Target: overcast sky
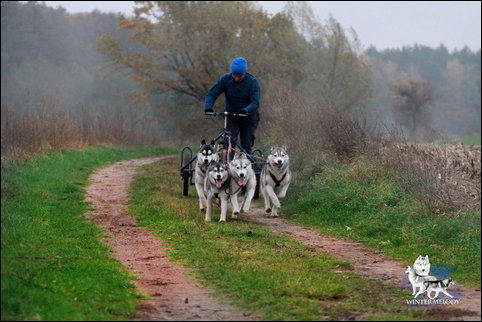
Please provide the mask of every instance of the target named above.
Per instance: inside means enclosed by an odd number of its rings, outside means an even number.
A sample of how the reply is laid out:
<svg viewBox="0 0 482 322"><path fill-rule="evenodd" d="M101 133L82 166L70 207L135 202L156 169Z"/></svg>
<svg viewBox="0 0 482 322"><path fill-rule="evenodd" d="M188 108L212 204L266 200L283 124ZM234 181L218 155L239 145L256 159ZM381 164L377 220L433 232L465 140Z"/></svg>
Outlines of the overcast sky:
<svg viewBox="0 0 482 322"><path fill-rule="evenodd" d="M322 22L326 22L330 14L345 28L353 27L365 49L373 44L377 49L396 48L418 44L437 48L442 43L450 50L461 49L466 45L474 51L481 48L481 1L343 1L308 1L313 9L314 13ZM102 12L121 12L128 15L132 14L134 2L130 1L44 1L49 6L56 7L60 5L70 13L87 12L97 9ZM258 1L267 12L274 14L282 10L286 1Z"/></svg>

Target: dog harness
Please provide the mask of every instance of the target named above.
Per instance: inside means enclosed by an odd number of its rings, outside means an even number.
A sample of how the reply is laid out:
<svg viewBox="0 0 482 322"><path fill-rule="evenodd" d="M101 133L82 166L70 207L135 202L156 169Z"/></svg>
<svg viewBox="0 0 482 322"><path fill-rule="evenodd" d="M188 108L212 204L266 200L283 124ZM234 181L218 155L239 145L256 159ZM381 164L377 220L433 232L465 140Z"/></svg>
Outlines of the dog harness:
<svg viewBox="0 0 482 322"><path fill-rule="evenodd" d="M228 188L230 182L229 181L231 180L226 180L218 190L222 190L225 189L226 194L230 195L231 194L226 191L226 188ZM212 184L211 184L210 180L207 180L208 188L209 189L210 189ZM214 194L215 198L219 199L218 193L216 193Z"/></svg>
<svg viewBox="0 0 482 322"><path fill-rule="evenodd" d="M272 178L275 183L275 187L280 187L281 182L284 180L288 172L287 170L279 181L274 174L270 171L268 171L271 178Z"/></svg>

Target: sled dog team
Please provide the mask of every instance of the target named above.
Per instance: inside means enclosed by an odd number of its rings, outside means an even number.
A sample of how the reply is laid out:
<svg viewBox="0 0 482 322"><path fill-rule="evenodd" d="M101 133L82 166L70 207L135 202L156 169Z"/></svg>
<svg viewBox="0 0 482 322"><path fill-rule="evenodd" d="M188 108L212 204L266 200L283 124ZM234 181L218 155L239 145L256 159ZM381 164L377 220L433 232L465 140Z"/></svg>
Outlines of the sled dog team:
<svg viewBox="0 0 482 322"><path fill-rule="evenodd" d="M202 139L195 169L195 185L199 200L199 209L205 213L205 221L211 221L213 198L220 199L221 209L220 222L225 222L228 209L228 201L232 203L232 218L236 218L240 212L249 212L252 199L255 193L257 179L250 160L244 153L237 153L228 165L220 161L219 155L214 146L214 141L208 144ZM260 177L260 185L265 203L265 210L273 217L277 217L280 207L280 199L284 198L291 180L291 173L289 167L289 156L285 146L273 146L267 159L267 163L263 168ZM241 207L238 201L242 198Z"/></svg>

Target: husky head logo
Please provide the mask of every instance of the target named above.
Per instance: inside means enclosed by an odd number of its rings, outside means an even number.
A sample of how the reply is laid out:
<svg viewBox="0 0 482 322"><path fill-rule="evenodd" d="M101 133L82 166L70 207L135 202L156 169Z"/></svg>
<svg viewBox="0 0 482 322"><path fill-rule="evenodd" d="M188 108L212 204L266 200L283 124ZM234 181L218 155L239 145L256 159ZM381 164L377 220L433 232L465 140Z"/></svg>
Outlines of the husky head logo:
<svg viewBox="0 0 482 322"><path fill-rule="evenodd" d="M214 141L211 141L210 145L205 143L207 142L203 139L201 143L199 152L197 158L199 167L203 167L207 165L211 162L214 161L218 161L219 158L217 153L214 148Z"/></svg>
<svg viewBox="0 0 482 322"><path fill-rule="evenodd" d="M248 177L250 169L252 169L251 161L247 157L245 153L240 154L242 155L236 154L234 158L229 165L229 170L232 177L236 179L239 186L246 186L246 181Z"/></svg>
<svg viewBox="0 0 482 322"><path fill-rule="evenodd" d="M268 157L268 161L272 166L280 168L282 167L289 162L289 157L286 146L272 146Z"/></svg>
<svg viewBox="0 0 482 322"><path fill-rule="evenodd" d="M216 188L221 189L223 184L225 183L229 176L228 173L227 165L224 164L220 162L215 161L215 162L210 163L208 170L209 180L216 185Z"/></svg>
<svg viewBox="0 0 482 322"><path fill-rule="evenodd" d="M428 255L424 257L421 256L423 255L419 255L419 256L415 261L413 267L413 268L418 276L428 276L430 272L430 263Z"/></svg>

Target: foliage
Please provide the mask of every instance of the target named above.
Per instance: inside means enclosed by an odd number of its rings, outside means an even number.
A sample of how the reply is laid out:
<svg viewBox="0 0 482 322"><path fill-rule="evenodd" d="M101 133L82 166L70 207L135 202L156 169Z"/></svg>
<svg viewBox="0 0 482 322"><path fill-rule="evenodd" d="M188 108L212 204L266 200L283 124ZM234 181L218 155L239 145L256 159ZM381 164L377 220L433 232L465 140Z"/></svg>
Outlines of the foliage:
<svg viewBox="0 0 482 322"><path fill-rule="evenodd" d="M263 96L272 81L282 80L288 87L296 88L313 101L322 101L349 112L361 107L369 92L369 74L367 66L358 58L357 40L350 40L339 23L332 18L325 26L315 20L301 3L302 10L294 10L297 6L271 17L252 2L199 2L195 1L177 2L156 2L142 1L137 9L135 18L120 17L119 23L122 28L132 31L131 41L142 45L143 50L127 51L116 37L106 34L97 43L95 48L109 58L111 66L131 73L132 78L143 86L140 95L160 107L166 117L174 119L180 132L186 132L198 137L208 131L210 123L198 121L205 94L219 77L230 70L230 62L234 57L243 56L249 61L249 71L261 81ZM300 21L309 24L310 40L305 39L296 24ZM168 94L183 100L181 104L171 105L163 99Z"/></svg>

